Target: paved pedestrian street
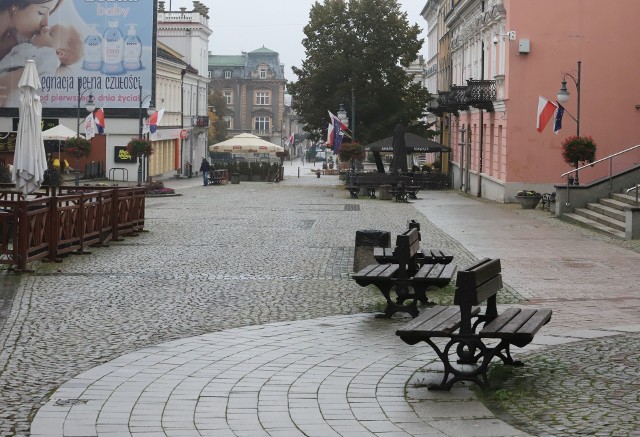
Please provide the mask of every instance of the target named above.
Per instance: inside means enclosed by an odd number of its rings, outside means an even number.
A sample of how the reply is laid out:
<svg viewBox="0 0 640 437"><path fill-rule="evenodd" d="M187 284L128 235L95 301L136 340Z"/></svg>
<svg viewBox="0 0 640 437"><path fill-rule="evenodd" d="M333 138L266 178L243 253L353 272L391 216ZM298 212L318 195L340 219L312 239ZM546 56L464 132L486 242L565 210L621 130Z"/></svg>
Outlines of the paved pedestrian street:
<svg viewBox="0 0 640 437"><path fill-rule="evenodd" d="M202 187L200 178L165 181L181 196L146 199L145 232L83 255L68 256L59 264L34 263L34 274L0 276L0 436L156 436L270 436L541 435L572 435L575 431L600 435L638 435L637 391L637 348L634 333L640 331L636 266L640 259L635 243L615 243L562 223L541 211L523 211L462 196L456 192L420 192L419 199L408 204L360 198L352 200L336 176L316 177L308 163L297 178L297 167L287 165L286 181ZM423 384L441 375L441 364L426 345L407 346L393 334L404 319L380 320L372 315L385 306L379 293L350 281L356 230L369 229L389 230L394 238L412 218L422 223L423 246L448 247L461 268L484 256L502 258L507 300L552 308L555 315L523 353L533 363L522 378L536 376L543 397L531 411L493 411L483 405L469 385L456 385L450 393L428 392ZM610 369L605 365L596 368L589 360L593 349L605 351L597 357L600 364L615 359L606 387L616 390L618 402L610 402L601 394L579 408L597 412L597 416L572 414L573 396L585 372L601 376ZM559 381L535 369L552 369L553 359L572 370Z"/></svg>

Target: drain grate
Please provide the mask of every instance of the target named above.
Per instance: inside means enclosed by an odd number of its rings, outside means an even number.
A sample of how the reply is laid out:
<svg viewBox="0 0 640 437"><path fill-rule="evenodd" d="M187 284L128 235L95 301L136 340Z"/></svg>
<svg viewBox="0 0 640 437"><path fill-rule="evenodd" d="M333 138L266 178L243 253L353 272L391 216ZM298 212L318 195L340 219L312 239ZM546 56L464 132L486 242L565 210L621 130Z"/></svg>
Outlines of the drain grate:
<svg viewBox="0 0 640 437"><path fill-rule="evenodd" d="M304 230L311 230L313 227L316 221L317 220L303 220L299 222L298 228Z"/></svg>
<svg viewBox="0 0 640 437"><path fill-rule="evenodd" d="M88 400L76 399L57 399L55 403L56 406L67 406L79 404L86 404Z"/></svg>
<svg viewBox="0 0 640 437"><path fill-rule="evenodd" d="M360 211L360 205L358 204L345 204L344 206L344 210L347 211Z"/></svg>

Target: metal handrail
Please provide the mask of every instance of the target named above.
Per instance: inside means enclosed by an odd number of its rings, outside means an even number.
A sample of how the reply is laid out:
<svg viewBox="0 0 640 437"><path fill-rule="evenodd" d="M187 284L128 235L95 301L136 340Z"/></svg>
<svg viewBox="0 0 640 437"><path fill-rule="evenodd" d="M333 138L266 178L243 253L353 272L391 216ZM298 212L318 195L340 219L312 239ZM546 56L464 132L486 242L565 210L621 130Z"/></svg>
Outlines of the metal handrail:
<svg viewBox="0 0 640 437"><path fill-rule="evenodd" d="M635 186L626 190L627 195L630 192L635 190L636 191L635 198L635 202L638 202L639 198L639 195L638 190L640 186L640 184L636 184Z"/></svg>
<svg viewBox="0 0 640 437"><path fill-rule="evenodd" d="M595 166L596 164L609 159L609 185L608 187L611 191L612 183L612 159L617 156L623 154L640 147L640 145L637 145L619 152L617 152L606 157L597 160L591 163L585 165L564 173L561 176L561 178L586 168ZM569 178L567 178L567 200L565 204L566 206L570 206L570 194L570 187Z"/></svg>

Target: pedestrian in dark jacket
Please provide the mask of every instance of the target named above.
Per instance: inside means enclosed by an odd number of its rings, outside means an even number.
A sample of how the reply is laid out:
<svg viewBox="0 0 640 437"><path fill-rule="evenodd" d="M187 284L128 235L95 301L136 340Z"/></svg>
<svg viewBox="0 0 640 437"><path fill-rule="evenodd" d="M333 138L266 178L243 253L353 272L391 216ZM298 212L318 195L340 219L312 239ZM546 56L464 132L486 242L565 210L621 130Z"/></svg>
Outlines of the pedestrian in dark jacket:
<svg viewBox="0 0 640 437"><path fill-rule="evenodd" d="M202 173L203 179L203 185L206 186L208 185L208 178L211 167L207 160L203 156L202 161L200 167L200 172Z"/></svg>

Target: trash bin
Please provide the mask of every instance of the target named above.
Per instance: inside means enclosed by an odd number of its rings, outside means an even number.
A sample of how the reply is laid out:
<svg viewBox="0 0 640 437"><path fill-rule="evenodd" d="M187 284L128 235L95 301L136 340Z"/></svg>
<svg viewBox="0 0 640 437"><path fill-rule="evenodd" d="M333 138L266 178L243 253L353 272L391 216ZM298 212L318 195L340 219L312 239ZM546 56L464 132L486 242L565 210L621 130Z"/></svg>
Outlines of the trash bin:
<svg viewBox="0 0 640 437"><path fill-rule="evenodd" d="M230 183L233 184L239 184L240 182L240 174L238 173L233 173L231 174Z"/></svg>
<svg viewBox="0 0 640 437"><path fill-rule="evenodd" d="M319 170L316 172L317 178L319 178L321 177L321 172Z"/></svg>
<svg viewBox="0 0 640 437"><path fill-rule="evenodd" d="M390 232L378 230L358 230L356 232L354 258L353 272L358 272L363 268L371 264L376 263L374 256L373 258L374 247L390 247L391 243L391 237Z"/></svg>

